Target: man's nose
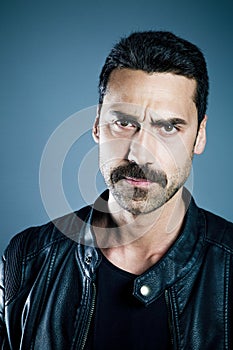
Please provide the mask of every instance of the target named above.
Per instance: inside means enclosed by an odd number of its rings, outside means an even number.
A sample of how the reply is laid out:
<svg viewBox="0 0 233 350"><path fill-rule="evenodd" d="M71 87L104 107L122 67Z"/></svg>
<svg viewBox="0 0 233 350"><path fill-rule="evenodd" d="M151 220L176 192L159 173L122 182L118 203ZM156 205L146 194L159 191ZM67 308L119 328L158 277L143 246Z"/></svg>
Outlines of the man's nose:
<svg viewBox="0 0 233 350"><path fill-rule="evenodd" d="M155 161L155 156L156 140L155 136L153 136L151 132L144 129L140 129L132 138L129 146L128 159L130 161L132 161L138 164L153 164Z"/></svg>

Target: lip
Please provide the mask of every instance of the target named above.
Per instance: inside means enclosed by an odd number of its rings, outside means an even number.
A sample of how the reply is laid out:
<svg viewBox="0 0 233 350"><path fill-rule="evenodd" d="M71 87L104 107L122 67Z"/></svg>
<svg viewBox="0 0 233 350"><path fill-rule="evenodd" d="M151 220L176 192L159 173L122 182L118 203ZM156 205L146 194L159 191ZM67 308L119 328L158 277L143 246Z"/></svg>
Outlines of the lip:
<svg viewBox="0 0 233 350"><path fill-rule="evenodd" d="M152 185L152 182L148 180L144 179L138 179L137 177L137 179L129 177L125 177L125 181L130 184L134 186L143 187L148 187L151 183Z"/></svg>

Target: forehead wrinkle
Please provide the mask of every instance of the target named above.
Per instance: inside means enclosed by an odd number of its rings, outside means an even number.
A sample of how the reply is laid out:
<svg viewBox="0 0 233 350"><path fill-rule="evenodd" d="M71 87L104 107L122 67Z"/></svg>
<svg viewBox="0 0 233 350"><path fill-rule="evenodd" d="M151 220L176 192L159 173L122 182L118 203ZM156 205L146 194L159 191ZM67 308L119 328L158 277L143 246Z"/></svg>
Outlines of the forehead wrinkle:
<svg viewBox="0 0 233 350"><path fill-rule="evenodd" d="M121 74L118 78L119 72L115 72L115 75L112 76L108 84L108 88L103 103L108 103L114 105L126 105L131 106L119 110L136 117L140 122L145 120L149 110L154 110L154 112L167 118L166 109L170 110L169 114L180 116L180 115L187 116L187 114L193 114L195 109L196 111L196 98L197 84L195 80L182 77L181 84L179 84L180 88L180 94L186 96L186 106L189 110L183 110L185 106L182 106L179 96L173 94L174 78L179 77L168 74L158 74L154 76L158 78L158 84L152 80L152 85L149 81L145 81L145 87L144 85L144 81L138 85L132 84L136 78L136 82L138 81L141 75L138 76L139 73L134 73L126 71L127 74ZM147 89L148 85L152 86L155 85L155 90L152 95L152 91ZM183 84L183 78L187 82L189 79L189 84ZM172 76L172 80L168 80L168 76ZM136 105L136 108L131 107ZM128 84L130 89L128 91ZM170 104L171 110L169 107Z"/></svg>

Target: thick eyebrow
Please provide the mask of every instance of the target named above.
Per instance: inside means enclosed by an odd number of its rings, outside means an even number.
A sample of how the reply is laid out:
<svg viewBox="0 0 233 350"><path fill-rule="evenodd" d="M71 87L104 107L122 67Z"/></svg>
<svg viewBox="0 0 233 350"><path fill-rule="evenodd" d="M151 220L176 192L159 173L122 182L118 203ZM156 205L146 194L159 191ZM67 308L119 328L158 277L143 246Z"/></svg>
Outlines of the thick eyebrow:
<svg viewBox="0 0 233 350"><path fill-rule="evenodd" d="M151 118L151 124L152 126L161 127L168 125L187 125L187 123L184 119L178 118L161 119L159 119L155 120Z"/></svg>
<svg viewBox="0 0 233 350"><path fill-rule="evenodd" d="M187 125L187 123L184 119L175 117L174 118L162 119L156 119L151 118L151 123L150 121L151 126L160 127L166 126L169 125ZM132 115L118 111L112 109L111 114L114 115L123 120L127 120L127 121L131 122L140 127L140 123L138 122L136 117Z"/></svg>
<svg viewBox="0 0 233 350"><path fill-rule="evenodd" d="M131 119L136 121L136 117L132 115L122 112L114 110L110 111L111 114L116 116L120 118L124 118Z"/></svg>

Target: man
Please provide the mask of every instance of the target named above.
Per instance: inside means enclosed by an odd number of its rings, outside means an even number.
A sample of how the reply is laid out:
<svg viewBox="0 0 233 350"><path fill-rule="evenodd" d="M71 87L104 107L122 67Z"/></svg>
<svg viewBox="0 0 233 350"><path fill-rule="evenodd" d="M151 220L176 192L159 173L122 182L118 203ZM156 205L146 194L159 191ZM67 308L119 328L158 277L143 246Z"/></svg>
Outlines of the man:
<svg viewBox="0 0 233 350"><path fill-rule="evenodd" d="M1 298L1 341L3 349L187 349L233 349L232 336L233 225L225 220L197 207L190 193L183 187L191 170L193 155L203 153L206 141L206 112L208 89L208 76L204 57L196 46L168 32L139 32L122 39L114 47L107 58L100 76L99 90L100 94L99 106L93 128L93 137L99 145L99 158L100 168L108 188L94 204L41 227L28 229L13 238L5 252L2 265Z"/></svg>

